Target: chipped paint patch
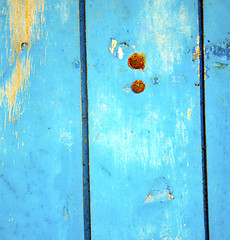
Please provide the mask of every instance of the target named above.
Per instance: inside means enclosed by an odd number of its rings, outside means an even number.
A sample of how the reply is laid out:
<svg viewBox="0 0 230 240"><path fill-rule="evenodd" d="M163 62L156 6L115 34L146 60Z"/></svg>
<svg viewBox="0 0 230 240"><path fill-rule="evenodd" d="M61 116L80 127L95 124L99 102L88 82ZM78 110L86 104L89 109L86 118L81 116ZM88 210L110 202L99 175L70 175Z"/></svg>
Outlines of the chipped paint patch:
<svg viewBox="0 0 230 240"><path fill-rule="evenodd" d="M173 199L174 197L172 191L172 190L169 186L169 185L164 177L162 177L155 179L155 180L151 190L145 200L145 204L151 203L156 201L160 201L162 203Z"/></svg>
<svg viewBox="0 0 230 240"><path fill-rule="evenodd" d="M40 39L40 27L44 20L43 16L44 6L44 0L24 1L18 0L8 0L9 11L8 16L9 16L11 45L9 49L7 47L7 54L9 57L9 65L11 70L11 74L9 78L5 80L4 84L0 88L0 106L5 106L6 110L5 122L8 118L8 121L13 123L15 120L19 120L20 116L22 112L21 106L25 97L27 96L26 91L28 86L28 82L32 68L32 56L30 53L31 46L35 39L35 38ZM27 54L23 54L24 51Z"/></svg>
<svg viewBox="0 0 230 240"><path fill-rule="evenodd" d="M113 56L116 56L116 52L115 49L117 45L117 40L113 39L111 40L111 44L109 48L110 51Z"/></svg>
<svg viewBox="0 0 230 240"><path fill-rule="evenodd" d="M118 41L115 39L111 39L111 45L109 46L109 50L111 54L115 57L119 58L120 60L123 59L124 55L124 48L129 48L129 44L126 42L122 42L118 44Z"/></svg>

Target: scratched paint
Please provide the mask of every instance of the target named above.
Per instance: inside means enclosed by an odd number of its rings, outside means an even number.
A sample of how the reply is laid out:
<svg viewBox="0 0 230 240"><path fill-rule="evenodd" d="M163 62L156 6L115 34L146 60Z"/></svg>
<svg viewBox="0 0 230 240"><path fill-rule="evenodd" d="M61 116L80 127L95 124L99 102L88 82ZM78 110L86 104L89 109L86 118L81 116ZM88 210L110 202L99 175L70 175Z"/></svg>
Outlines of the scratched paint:
<svg viewBox="0 0 230 240"><path fill-rule="evenodd" d="M143 44L150 42L154 43L152 46L153 51L159 52L159 60L162 64L161 63L160 69L165 72L173 73L173 67L182 61L182 57L181 53L184 45L181 41L182 38L176 37L174 36L178 35L191 39L192 36L191 31L191 25L189 24L191 20L191 16L188 7L185 6L183 2L175 8L175 1L161 0L157 0L155 1L147 0L140 15L142 30L145 34L141 34L139 37L139 41ZM168 19L174 19L169 23Z"/></svg>
<svg viewBox="0 0 230 240"><path fill-rule="evenodd" d="M44 10L44 0L36 0L32 1L26 0L25 1L19 0L8 0L8 4L9 8L8 16L10 25L10 46L8 46L6 50L7 52L9 63L9 67L11 70L11 74L7 79L7 75L2 77L4 81L0 88L0 106L5 107L6 111L6 115L5 119L12 123L16 120L19 120L22 111L21 107L23 102L27 95L28 82L32 71L34 70L32 64L33 58L30 52L32 45L36 38L39 40L41 35L40 28L44 20L43 14ZM21 96L19 99L19 95Z"/></svg>
<svg viewBox="0 0 230 240"><path fill-rule="evenodd" d="M128 84L127 84L123 87L123 91L127 92L127 93L131 91L131 86Z"/></svg>

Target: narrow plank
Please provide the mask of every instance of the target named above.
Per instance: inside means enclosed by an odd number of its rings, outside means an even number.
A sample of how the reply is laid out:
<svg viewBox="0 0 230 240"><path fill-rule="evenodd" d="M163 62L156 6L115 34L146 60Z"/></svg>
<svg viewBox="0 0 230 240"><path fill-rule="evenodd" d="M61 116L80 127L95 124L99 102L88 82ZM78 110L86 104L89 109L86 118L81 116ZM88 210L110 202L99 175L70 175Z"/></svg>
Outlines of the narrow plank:
<svg viewBox="0 0 230 240"><path fill-rule="evenodd" d="M0 223L0 239L28 239L32 240L43 239L59 240L66 239L83 239L82 169L81 142L80 76L79 63L79 26L78 1L56 0L47 1L39 0L22 1L12 0L5 0L0 2L1 54L0 119L1 137L0 146L1 150L0 167Z"/></svg>
<svg viewBox="0 0 230 240"><path fill-rule="evenodd" d="M152 239L156 240L161 239L204 239L202 183L200 128L200 89L195 84L199 83L197 60L193 63L193 50L197 43L198 30L197 1L186 0L180 1L157 0L128 1L117 0L99 1L88 0L87 5L87 34L89 101L89 132L91 195L91 217L92 239L96 240L119 239ZM128 57L135 52L144 54L146 61L146 66L144 70L133 70L128 65ZM146 87L143 93L135 94L131 89L131 85L136 80L142 80Z"/></svg>
<svg viewBox="0 0 230 240"><path fill-rule="evenodd" d="M230 25L226 19L228 18L230 10L230 4L228 0L220 1L214 1L204 1L204 12L205 56L206 78L205 84L206 90L206 108L207 154L209 207L210 235L210 240L221 239L225 240L230 239L230 230L229 226L230 216L230 210L229 201L230 195L228 189L230 178L229 174L230 168L229 158L230 156L230 152L228 148L228 144L230 140L230 130L229 126L230 114L229 108L230 96L230 86L229 77L230 72L229 68L230 52L230 33L229 29Z"/></svg>

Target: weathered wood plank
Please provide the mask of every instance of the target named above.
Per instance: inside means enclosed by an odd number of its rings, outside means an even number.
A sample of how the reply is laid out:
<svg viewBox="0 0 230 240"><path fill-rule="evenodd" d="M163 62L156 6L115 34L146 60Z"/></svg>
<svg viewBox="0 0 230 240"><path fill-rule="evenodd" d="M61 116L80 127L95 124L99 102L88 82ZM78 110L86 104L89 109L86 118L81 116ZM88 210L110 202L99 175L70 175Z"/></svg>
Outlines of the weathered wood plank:
<svg viewBox="0 0 230 240"><path fill-rule="evenodd" d="M230 72L229 68L230 52L230 24L228 20L230 9L230 2L226 0L224 1L210 1L204 0L204 23L205 45L205 56L206 78L205 82L206 90L206 110L207 152L208 174L209 211L210 231L210 239L214 240L219 239L225 240L230 239L230 227L229 229L230 214L229 197L230 199L229 188L230 177L229 173L230 169L230 164L229 160L230 156L228 145L230 141L230 130L229 126L230 114L229 108L230 96L230 86L229 77Z"/></svg>
<svg viewBox="0 0 230 240"><path fill-rule="evenodd" d="M37 0L27 0L23 1L11 0L0 1L0 21L1 37L0 44L1 64L0 101L1 105L0 116L1 139L0 144L1 151L0 182L0 223L0 239L51 239L55 240L68 239L83 239L82 186L81 129L80 86L79 51L78 1L56 0L49 1Z"/></svg>
<svg viewBox="0 0 230 240"><path fill-rule="evenodd" d="M117 0L99 1L88 0L87 5L87 37L88 59L89 103L89 122L90 152L92 239L96 240L119 239L181 239L185 240L204 239L201 157L200 145L200 89L194 84L199 82L197 62L193 62L193 49L197 43L198 30L197 1L186 0L180 1L157 0L128 1ZM133 70L128 65L128 57L135 52L140 53L146 57L146 65L144 70ZM131 85L136 80L142 80L146 87L143 93L135 94L131 89Z"/></svg>

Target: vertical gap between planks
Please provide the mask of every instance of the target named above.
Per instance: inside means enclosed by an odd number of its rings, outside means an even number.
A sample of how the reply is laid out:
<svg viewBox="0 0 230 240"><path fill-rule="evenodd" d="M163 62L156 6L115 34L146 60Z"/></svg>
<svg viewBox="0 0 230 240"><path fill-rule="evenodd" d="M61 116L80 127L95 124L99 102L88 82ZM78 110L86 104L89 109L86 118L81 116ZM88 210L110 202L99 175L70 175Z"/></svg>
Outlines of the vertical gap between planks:
<svg viewBox="0 0 230 240"><path fill-rule="evenodd" d="M200 59L199 63L200 73L200 101L201 133L201 143L202 165L202 174L203 194L203 198L204 216L205 238L205 240L209 240L209 221L208 200L208 186L207 165L207 161L206 140L206 130L205 109L205 76L204 55L204 21L203 4L203 0L198 0L198 4L199 26L199 39Z"/></svg>
<svg viewBox="0 0 230 240"><path fill-rule="evenodd" d="M86 17L85 0L79 0L79 13L80 35L80 58L81 80L81 98L82 120L82 147L83 181L83 203L84 225L84 240L91 240L91 224L90 203L90 182L89 159L89 145L88 132L89 134L88 127L88 96L87 73L87 55L86 32Z"/></svg>

